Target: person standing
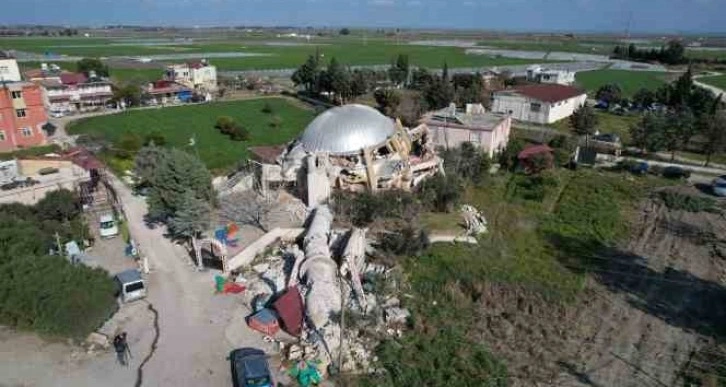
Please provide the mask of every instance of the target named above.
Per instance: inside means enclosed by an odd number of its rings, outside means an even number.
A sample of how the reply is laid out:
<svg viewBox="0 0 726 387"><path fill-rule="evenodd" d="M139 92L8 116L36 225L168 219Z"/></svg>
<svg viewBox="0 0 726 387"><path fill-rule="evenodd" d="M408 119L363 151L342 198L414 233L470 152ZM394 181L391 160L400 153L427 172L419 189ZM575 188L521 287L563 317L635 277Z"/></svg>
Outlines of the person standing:
<svg viewBox="0 0 726 387"><path fill-rule="evenodd" d="M122 332L114 337L113 344L117 355L117 359L121 365L126 366L128 365L128 360L127 355L130 355L130 350L128 346L127 339L127 332Z"/></svg>

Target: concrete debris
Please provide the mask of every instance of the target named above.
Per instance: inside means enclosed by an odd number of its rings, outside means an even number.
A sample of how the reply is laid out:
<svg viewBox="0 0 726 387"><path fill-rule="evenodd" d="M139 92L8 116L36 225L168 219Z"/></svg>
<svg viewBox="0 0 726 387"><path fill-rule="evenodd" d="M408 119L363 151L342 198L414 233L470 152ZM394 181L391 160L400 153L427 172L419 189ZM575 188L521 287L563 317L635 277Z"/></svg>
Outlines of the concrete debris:
<svg viewBox="0 0 726 387"><path fill-rule="evenodd" d="M391 307L384 310L385 317L386 323L390 325L395 324L405 324L407 320L410 316L410 312L406 309L398 307Z"/></svg>
<svg viewBox="0 0 726 387"><path fill-rule="evenodd" d="M294 361L301 360L303 357L304 351L302 347L294 344L289 347L288 352L288 359L292 361Z"/></svg>
<svg viewBox="0 0 726 387"><path fill-rule="evenodd" d="M358 228L354 228L351 232L347 244L343 253L343 264L341 268L342 272L349 272L353 289L356 297L363 311L367 310L366 300L361 281L360 272L365 262L365 249L366 241L365 236L366 230Z"/></svg>
<svg viewBox="0 0 726 387"><path fill-rule="evenodd" d="M387 270L386 266L385 266L381 264L371 263L367 263L364 272L366 274L370 273L377 274L382 274L386 272Z"/></svg>
<svg viewBox="0 0 726 387"><path fill-rule="evenodd" d="M260 263L262 264L257 264L252 266L252 268L256 273L261 274L262 274L269 270L270 266L269 264L265 263Z"/></svg>
<svg viewBox="0 0 726 387"><path fill-rule="evenodd" d="M470 205L461 205L461 211L463 216L467 231L467 235L478 235L487 232L487 222L484 216L474 207Z"/></svg>
<svg viewBox="0 0 726 387"><path fill-rule="evenodd" d="M109 346L109 341L107 335L96 332L93 332L86 338L85 343L87 344L89 351L98 350L96 349L101 349L106 350Z"/></svg>
<svg viewBox="0 0 726 387"><path fill-rule="evenodd" d="M400 306L400 300L396 297L390 297L380 306L384 309L386 309Z"/></svg>
<svg viewBox="0 0 726 387"><path fill-rule="evenodd" d="M286 251L286 255L288 259L292 260L292 268L289 277L287 285L289 287L296 286L299 282L299 278L300 266L304 260L305 256L303 252L297 245L294 245Z"/></svg>

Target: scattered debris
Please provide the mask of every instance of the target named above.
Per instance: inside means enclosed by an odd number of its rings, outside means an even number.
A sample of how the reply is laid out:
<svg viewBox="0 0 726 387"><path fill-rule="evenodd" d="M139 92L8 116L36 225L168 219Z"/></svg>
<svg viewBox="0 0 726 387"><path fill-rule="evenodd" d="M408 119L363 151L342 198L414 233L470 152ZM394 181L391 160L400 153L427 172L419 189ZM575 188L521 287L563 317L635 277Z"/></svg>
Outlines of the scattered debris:
<svg viewBox="0 0 726 387"><path fill-rule="evenodd" d="M461 210L464 220L466 226L466 230L467 235L478 235L487 232L487 222L484 216L474 207L470 205L462 205Z"/></svg>

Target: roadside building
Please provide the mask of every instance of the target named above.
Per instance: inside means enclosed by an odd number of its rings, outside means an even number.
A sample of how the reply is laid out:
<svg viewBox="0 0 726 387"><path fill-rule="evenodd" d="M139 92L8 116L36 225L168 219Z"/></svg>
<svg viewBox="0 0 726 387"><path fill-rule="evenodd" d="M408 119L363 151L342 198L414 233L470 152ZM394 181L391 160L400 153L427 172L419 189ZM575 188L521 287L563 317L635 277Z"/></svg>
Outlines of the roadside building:
<svg viewBox="0 0 726 387"><path fill-rule="evenodd" d="M202 61L180 64L176 64L168 66L165 73L165 80L179 83L196 91L212 92L217 90L217 74L216 67L209 64L204 58Z"/></svg>
<svg viewBox="0 0 726 387"><path fill-rule="evenodd" d="M572 85L575 81L575 72L560 70L555 70L541 67L537 65L527 67L527 80L531 82L549 84Z"/></svg>
<svg viewBox="0 0 726 387"><path fill-rule="evenodd" d="M16 60L8 54L0 50L0 82L17 82L22 80L18 65Z"/></svg>
<svg viewBox="0 0 726 387"><path fill-rule="evenodd" d="M179 83L166 80L160 80L148 84L143 88L144 96L147 104L152 105L160 105L175 104L184 102L188 102L192 99L193 94L191 89Z"/></svg>
<svg viewBox="0 0 726 387"><path fill-rule="evenodd" d="M585 103L587 96L585 91L575 87L555 84L537 84L531 85L519 86L493 93L493 101L492 108L493 112L509 114L513 119L540 124L548 124L569 117L574 111Z"/></svg>
<svg viewBox="0 0 726 387"><path fill-rule="evenodd" d="M47 116L43 103L42 92L40 87L30 82L2 82L0 86L0 152L6 152L45 144L47 140L42 128L47 122Z"/></svg>
<svg viewBox="0 0 726 387"><path fill-rule="evenodd" d="M462 143L468 142L481 149L491 157L506 147L509 140L511 128L511 119L508 115L486 112L481 104L467 104L466 109L462 111L457 109L453 103L450 107L438 111L430 112L424 115L420 122L422 126L426 126L432 142L437 146L448 148L458 147Z"/></svg>
<svg viewBox="0 0 726 387"><path fill-rule="evenodd" d="M43 64L41 69L35 69L25 72L26 79L36 83L42 88L44 106L51 115L58 115L89 111L106 106L113 97L112 84L107 79L98 77L92 72L87 76L81 73L65 72L56 66Z"/></svg>

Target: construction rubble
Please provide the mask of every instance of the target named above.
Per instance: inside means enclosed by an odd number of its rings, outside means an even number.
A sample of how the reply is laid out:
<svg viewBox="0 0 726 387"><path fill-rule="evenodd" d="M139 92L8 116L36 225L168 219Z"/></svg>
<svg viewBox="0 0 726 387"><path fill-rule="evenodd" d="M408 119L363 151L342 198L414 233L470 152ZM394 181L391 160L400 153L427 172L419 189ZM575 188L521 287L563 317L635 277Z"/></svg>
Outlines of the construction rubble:
<svg viewBox="0 0 726 387"><path fill-rule="evenodd" d="M400 336L408 323L410 312L404 308L394 291L380 289L395 289L397 285L391 269L379 264L366 262L367 241L365 229L332 230L333 215L327 205L319 205L313 210L303 237L296 243L281 245L258 256L248 270L237 275L244 278L246 289L244 300L252 311L247 321L250 326L278 343L282 357L295 365L302 361L316 364L321 374L338 372L351 373L374 373L375 358L373 351L383 337Z"/></svg>

